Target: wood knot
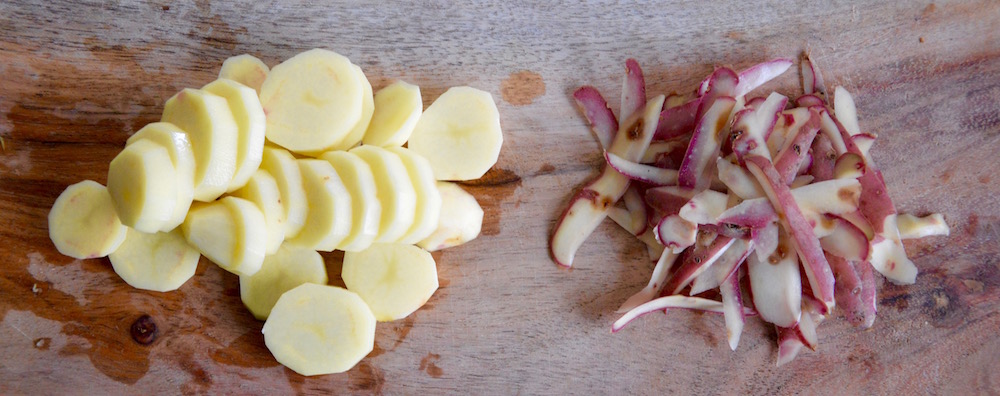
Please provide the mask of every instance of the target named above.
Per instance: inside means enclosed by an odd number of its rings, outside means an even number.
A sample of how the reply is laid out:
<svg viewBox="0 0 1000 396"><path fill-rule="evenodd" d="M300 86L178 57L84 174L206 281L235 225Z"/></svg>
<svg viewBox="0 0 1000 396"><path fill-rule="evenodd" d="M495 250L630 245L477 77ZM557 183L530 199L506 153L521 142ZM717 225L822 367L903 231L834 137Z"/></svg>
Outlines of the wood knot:
<svg viewBox="0 0 1000 396"><path fill-rule="evenodd" d="M130 333L134 341L142 345L149 345L155 340L158 333L157 325L149 314L144 314L134 321L130 327Z"/></svg>

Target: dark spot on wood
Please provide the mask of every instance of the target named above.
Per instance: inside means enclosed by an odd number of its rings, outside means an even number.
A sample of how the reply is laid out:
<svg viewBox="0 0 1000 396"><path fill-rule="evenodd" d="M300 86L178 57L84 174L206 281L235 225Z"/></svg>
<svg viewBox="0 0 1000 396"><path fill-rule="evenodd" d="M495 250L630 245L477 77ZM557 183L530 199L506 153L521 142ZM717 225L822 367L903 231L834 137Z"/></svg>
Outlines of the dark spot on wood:
<svg viewBox="0 0 1000 396"><path fill-rule="evenodd" d="M168 5L164 5L163 7L162 5L162 10L164 11L168 11L170 10L170 6Z"/></svg>
<svg viewBox="0 0 1000 396"><path fill-rule="evenodd" d="M428 355L422 358L419 366L419 370L424 371L429 375L435 378L440 378L443 374L443 370L435 364L440 358L440 354L428 353Z"/></svg>
<svg viewBox="0 0 1000 396"><path fill-rule="evenodd" d="M364 360L347 372L351 382L350 386L351 390L360 391L373 394L381 394L385 381L385 376L381 369L375 366L370 362Z"/></svg>
<svg viewBox="0 0 1000 396"><path fill-rule="evenodd" d="M987 175L982 175L978 177L978 181L982 184L988 184L991 180L989 176Z"/></svg>
<svg viewBox="0 0 1000 396"><path fill-rule="evenodd" d="M529 105L538 97L545 93L545 84L541 76L537 73L525 70L519 72L513 73L506 79L501 82L500 90L503 100L513 105L518 106Z"/></svg>
<svg viewBox="0 0 1000 396"><path fill-rule="evenodd" d="M155 341L158 334L157 326L151 316L144 314L135 320L130 327L130 333L133 340L142 345L148 345Z"/></svg>
<svg viewBox="0 0 1000 396"><path fill-rule="evenodd" d="M260 325L256 325L239 337L232 341L229 345L224 348L218 349L211 354L211 358L216 362L227 365L250 368L262 368L278 366L279 364L270 353L264 343L263 335L260 331Z"/></svg>
<svg viewBox="0 0 1000 396"><path fill-rule="evenodd" d="M546 163L545 163L536 171L535 175L539 175L546 174L553 172L555 168L552 164Z"/></svg>
<svg viewBox="0 0 1000 396"><path fill-rule="evenodd" d="M48 350L50 346L51 342L51 338L47 337L42 337L44 338L39 338L33 341L33 345L36 349L43 350Z"/></svg>

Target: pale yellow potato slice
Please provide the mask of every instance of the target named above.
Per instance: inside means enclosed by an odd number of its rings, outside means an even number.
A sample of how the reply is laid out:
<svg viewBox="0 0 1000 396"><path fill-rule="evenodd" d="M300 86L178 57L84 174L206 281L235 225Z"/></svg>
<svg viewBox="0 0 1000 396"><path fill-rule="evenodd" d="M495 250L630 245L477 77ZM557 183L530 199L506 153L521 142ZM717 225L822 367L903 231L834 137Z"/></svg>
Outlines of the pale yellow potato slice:
<svg viewBox="0 0 1000 396"><path fill-rule="evenodd" d="M259 270L265 257L264 248L266 241L266 224L263 213L254 203L238 197L228 196L214 202L194 204L181 228L187 242L223 269L238 275L252 275Z"/></svg>
<svg viewBox="0 0 1000 396"><path fill-rule="evenodd" d="M360 66L354 65L355 71L362 85L363 91L361 117L357 124L353 127L344 140L338 143L331 148L333 150L348 150L360 143L365 135L373 115L375 106L373 96L373 91L370 83Z"/></svg>
<svg viewBox="0 0 1000 396"><path fill-rule="evenodd" d="M344 372L353 367L373 349L376 323L375 318L367 304L355 293L339 287L307 283L282 294L273 308L262 329L266 346L278 362L299 374L309 376Z"/></svg>
<svg viewBox="0 0 1000 396"><path fill-rule="evenodd" d="M179 230L169 232L145 233L128 228L126 240L117 250L109 255L114 271L129 285L139 289L163 292L175 290L180 287L195 274L200 256L199 252L188 244Z"/></svg>
<svg viewBox="0 0 1000 396"><path fill-rule="evenodd" d="M379 90L374 96L375 111L363 139L364 144L376 145L384 147L395 146L402 146L410 137L421 115L423 108L423 104L419 87L402 81L398 81Z"/></svg>
<svg viewBox="0 0 1000 396"><path fill-rule="evenodd" d="M412 245L375 243L369 248L359 252L346 252L343 261L342 277L348 290L355 292L368 304L377 321L391 321L404 318L425 304L439 286L435 261L429 252Z"/></svg>
<svg viewBox="0 0 1000 396"><path fill-rule="evenodd" d="M288 244L284 244L273 254L266 256L260 270L251 276L240 276L240 293L241 299L250 312L259 320L266 320L270 313L272 308L283 293L305 283L312 283L325 285L328 281L327 273L322 256L314 250Z"/></svg>
<svg viewBox="0 0 1000 396"><path fill-rule="evenodd" d="M349 235L352 227L352 203L351 196L337 173L329 162L318 159L301 159L297 160L300 170L308 208L308 214L302 229L296 237L289 239L288 243L321 251L332 251L338 248L343 240Z"/></svg>
<svg viewBox="0 0 1000 396"><path fill-rule="evenodd" d="M374 176L376 185L376 194L382 209L379 231L376 241L388 243L397 242L399 238L405 235L412 225L415 217L416 203L416 193L408 172L400 157L380 147L365 145L350 150L370 166Z"/></svg>
<svg viewBox="0 0 1000 396"><path fill-rule="evenodd" d="M281 201L280 191L276 181L266 170L258 169L242 188L232 193L233 196L249 200L259 207L265 216L266 232L265 254L273 254L277 252L285 237L285 216Z"/></svg>
<svg viewBox="0 0 1000 396"><path fill-rule="evenodd" d="M400 157L407 169L410 179L413 183L417 198L413 225L397 242L404 244L415 244L431 235L438 226L442 203L442 199L436 184L435 177L428 161L421 156L405 148L399 147L385 147L388 151L392 152Z"/></svg>
<svg viewBox="0 0 1000 396"><path fill-rule="evenodd" d="M380 202L377 197L377 191L374 176L370 166L358 156L350 152L342 151L331 151L322 155L321 159L328 161L334 168L351 195L353 224L349 236L342 241L339 249L346 251L356 251L368 248L374 241L378 234L382 210Z"/></svg>
<svg viewBox="0 0 1000 396"><path fill-rule="evenodd" d="M252 88L232 80L224 79L219 79L204 86L201 90L220 96L226 100L232 113L238 128L236 159L236 165L233 177L227 188L227 192L232 192L246 184L250 178L260 165L265 136L266 118L256 92Z"/></svg>
<svg viewBox="0 0 1000 396"><path fill-rule="evenodd" d="M269 173L275 180L279 190L281 203L284 215L284 239L294 238L301 230L305 222L307 208L305 191L302 182L301 172L294 156L282 148L266 146L263 151L261 168Z"/></svg>
<svg viewBox="0 0 1000 396"><path fill-rule="evenodd" d="M244 54L228 58L224 61L220 70L219 77L235 81L247 86L255 90L259 94L262 83L266 78L269 72L269 67L261 60L249 54Z"/></svg>
<svg viewBox="0 0 1000 396"><path fill-rule="evenodd" d="M208 202L216 199L226 191L235 173L237 153L238 127L228 104L224 98L201 90L186 88L169 99L165 105L161 121L172 123L188 134L194 152L195 164L195 177L194 200Z"/></svg>
<svg viewBox="0 0 1000 396"><path fill-rule="evenodd" d="M460 245L476 238L480 234L484 213L481 207L473 196L454 183L446 182L438 182L437 186L442 200L441 211L437 227L431 235L421 241L417 245L429 251L434 251Z"/></svg>
<svg viewBox="0 0 1000 396"><path fill-rule="evenodd" d="M53 243L61 254L78 259L85 259L103 257L118 249L126 237L126 227L121 223L113 205L111 197L104 186L92 180L86 180L67 187L56 200L48 215L49 236Z"/></svg>
<svg viewBox="0 0 1000 396"><path fill-rule="evenodd" d="M471 180L480 178L497 162L503 139L497 107L490 93L469 87L453 87L440 96L422 113L413 132L408 141L408 148L428 159L438 180Z"/></svg>
<svg viewBox="0 0 1000 396"><path fill-rule="evenodd" d="M329 50L314 49L299 54L274 67L261 87L260 98L267 115L266 139L292 151L303 153L323 151L340 143L362 119L364 88L352 63L345 57Z"/></svg>
<svg viewBox="0 0 1000 396"><path fill-rule="evenodd" d="M193 200L194 186L195 163L193 151L187 134L174 125L166 122L157 122L148 124L132 135L127 141L126 146L142 139L150 140L166 148L173 164L177 179L177 199L171 220L166 223L161 231L170 231L182 223Z"/></svg>
<svg viewBox="0 0 1000 396"><path fill-rule="evenodd" d="M178 178L169 154L166 148L150 140L141 139L125 147L111 162L109 167L107 188L116 212L122 224L144 232L155 232L167 229L174 215L178 195L177 190Z"/></svg>

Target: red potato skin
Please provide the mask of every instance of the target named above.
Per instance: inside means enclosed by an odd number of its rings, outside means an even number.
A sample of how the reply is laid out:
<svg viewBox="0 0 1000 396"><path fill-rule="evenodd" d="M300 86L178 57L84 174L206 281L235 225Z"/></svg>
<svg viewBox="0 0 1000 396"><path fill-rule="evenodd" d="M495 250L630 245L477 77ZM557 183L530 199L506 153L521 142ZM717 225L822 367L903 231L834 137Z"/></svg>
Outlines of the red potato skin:
<svg viewBox="0 0 1000 396"><path fill-rule="evenodd" d="M701 98L697 98L684 103L679 106L665 109L661 112L658 125L655 133L653 137L654 141L661 141L670 140L684 135L689 133L695 128L697 112L701 102Z"/></svg>
<svg viewBox="0 0 1000 396"><path fill-rule="evenodd" d="M823 134L818 134L813 142L811 150L813 162L809 174L814 177L814 182L819 182L833 179L835 172L835 164L838 157L834 149L832 144L827 136Z"/></svg>
<svg viewBox="0 0 1000 396"><path fill-rule="evenodd" d="M805 94L795 99L796 105L800 107L825 106L826 104L825 100L819 96L815 94Z"/></svg>
<svg viewBox="0 0 1000 396"><path fill-rule="evenodd" d="M643 73L638 63L635 59L630 58L626 60L625 69L625 77L623 80L622 95L622 99L620 112L622 121L626 120L633 114L643 109L646 105L646 93L644 77Z"/></svg>
<svg viewBox="0 0 1000 396"><path fill-rule="evenodd" d="M592 130L597 137L603 148L608 149L613 141L618 128L618 120L608 106L604 97L593 86L584 86L579 88L574 92L573 97L580 108Z"/></svg>
<svg viewBox="0 0 1000 396"><path fill-rule="evenodd" d="M705 268L714 263L722 251L732 245L733 241L732 238L720 235L708 247L704 247L696 245L694 248L689 248L681 258L681 264L672 275L671 274L663 288L664 295L672 295L677 294L686 286Z"/></svg>
<svg viewBox="0 0 1000 396"><path fill-rule="evenodd" d="M810 119L799 129L797 134L793 137L791 142L782 152L778 153L774 161L774 165L782 179L786 184L790 184L797 174L800 167L808 156L808 151L814 140L819 130L819 116L817 111L810 109Z"/></svg>
<svg viewBox="0 0 1000 396"><path fill-rule="evenodd" d="M873 271L867 262L851 262L831 254L827 254L827 258L835 275L836 283L835 295L838 306L843 312L848 322L857 327L868 328L872 326L876 315L876 308L874 304L875 287ZM862 273L867 270L867 274Z"/></svg>
<svg viewBox="0 0 1000 396"><path fill-rule="evenodd" d="M713 99L710 107L700 119L691 139L678 173L678 186L701 189L707 187L709 180L705 180L703 173L708 165L717 157L722 144L726 137L720 135L725 129L725 123L731 110L735 104L735 99L727 96L720 96Z"/></svg>

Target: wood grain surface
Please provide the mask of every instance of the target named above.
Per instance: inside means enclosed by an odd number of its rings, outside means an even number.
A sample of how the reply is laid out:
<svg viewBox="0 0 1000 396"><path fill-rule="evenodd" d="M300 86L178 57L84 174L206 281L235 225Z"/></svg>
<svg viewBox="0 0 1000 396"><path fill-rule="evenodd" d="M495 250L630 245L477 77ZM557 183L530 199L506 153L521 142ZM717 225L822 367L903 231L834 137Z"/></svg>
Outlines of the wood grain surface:
<svg viewBox="0 0 1000 396"><path fill-rule="evenodd" d="M1000 394L1000 159L1000 1L671 2L628 4L564 2L415 2L411 3L260 1L236 4L217 2L85 2L25 0L0 2L0 357L0 394L184 393L281 394L288 393L627 394ZM376 90L397 78L422 86L426 105L451 85L469 85L492 92L499 106L506 140L497 165L484 179L467 185L487 212L482 236L467 245L437 253L441 287L425 307L404 320L378 325L375 351L346 374L304 378L277 364L264 347L259 323L240 305L237 278L203 259L195 277L174 293L133 290L114 274L107 259L75 260L59 255L48 238L46 215L65 186L86 179L106 182L107 165L131 133L159 117L164 101L178 90L211 82L225 57L250 52L271 65L314 46L334 49L363 67ZM737 351L728 350L722 317L682 312L646 316L615 335L609 332L616 306L644 285L652 269L644 247L608 220L583 245L572 270L558 269L547 256L547 240L556 217L574 190L599 172L603 160L597 143L571 101L570 92L582 84L595 85L617 106L623 60L634 56L644 67L650 94L689 90L717 64L741 68L772 57L795 57L807 49L819 63L829 86L843 85L855 93L863 128L880 134L872 153L901 212L943 212L953 234L905 243L921 272L914 286L895 286L879 279L878 317L872 329L859 332L838 316L820 326L818 351L804 352L792 364L776 369L775 333L758 320L750 320ZM158 332L149 346L134 341L129 328L144 314L151 318ZM798 94L798 74L791 71L765 88ZM332 280L337 283L340 255L326 256Z"/></svg>

